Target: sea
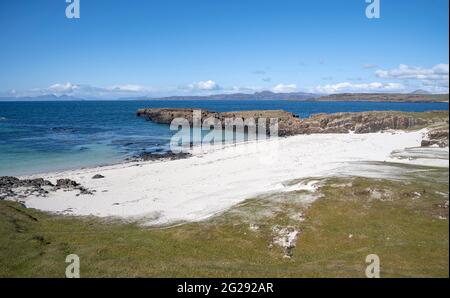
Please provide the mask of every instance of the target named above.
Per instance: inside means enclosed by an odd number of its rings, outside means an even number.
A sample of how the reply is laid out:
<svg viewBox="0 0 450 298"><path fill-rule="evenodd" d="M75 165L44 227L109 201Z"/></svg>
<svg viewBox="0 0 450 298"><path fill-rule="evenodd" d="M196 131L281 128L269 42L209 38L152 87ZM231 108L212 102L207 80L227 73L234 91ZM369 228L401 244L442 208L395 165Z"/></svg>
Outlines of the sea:
<svg viewBox="0 0 450 298"><path fill-rule="evenodd" d="M168 125L154 124L136 116L136 111L141 108L197 108L221 112L225 111L282 109L293 113L302 118L319 113L351 112L372 111L376 110L383 111L387 110L417 112L433 110L448 110L448 103L360 102L315 102L260 100L212 100L190 101L185 100L161 101L156 100L136 101L103 100L101 101L58 101L0 102L0 176L16 176L120 163L129 158L145 152L163 152L169 149L170 138L176 132L170 130Z"/></svg>

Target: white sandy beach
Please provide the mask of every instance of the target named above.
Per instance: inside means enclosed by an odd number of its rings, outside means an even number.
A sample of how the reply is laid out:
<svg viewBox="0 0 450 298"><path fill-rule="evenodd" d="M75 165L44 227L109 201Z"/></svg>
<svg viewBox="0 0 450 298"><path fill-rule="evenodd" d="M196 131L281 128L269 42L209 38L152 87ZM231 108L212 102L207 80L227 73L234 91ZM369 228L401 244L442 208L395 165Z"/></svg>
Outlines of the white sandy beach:
<svg viewBox="0 0 450 298"><path fill-rule="evenodd" d="M77 181L87 188L96 191L93 195L84 195L76 196L77 191L63 191L51 192L47 198L37 197L28 197L25 202L27 207L58 213L83 216L92 215L102 217L112 216L128 220L138 220L145 225L168 224L183 221L195 221L204 219L225 210L242 201L260 194L277 191L288 191L298 189L282 183L295 179L313 177L322 177L345 174L372 175L359 166L357 162L391 162L412 163L448 167L448 149L432 148L431 158L416 159L405 158L409 153L403 149L419 147L425 130L413 132L391 132L367 134L332 134L302 135L254 143L246 143L219 149L213 148L207 153L195 153L192 158L170 161L131 163L98 168L86 169L41 175L34 175L54 182L60 178L67 178ZM105 179L91 179L94 174L103 174ZM435 153L447 159L432 158ZM406 152L404 156L397 152Z"/></svg>

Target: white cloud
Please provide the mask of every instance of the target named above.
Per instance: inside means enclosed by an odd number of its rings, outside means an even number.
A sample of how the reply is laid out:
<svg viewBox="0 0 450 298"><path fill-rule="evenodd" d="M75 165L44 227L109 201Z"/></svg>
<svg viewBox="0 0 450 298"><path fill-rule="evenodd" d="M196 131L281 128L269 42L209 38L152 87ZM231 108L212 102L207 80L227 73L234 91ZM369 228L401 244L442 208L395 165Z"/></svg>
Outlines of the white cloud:
<svg viewBox="0 0 450 298"><path fill-rule="evenodd" d="M134 96L143 96L148 94L151 90L143 86L130 84L119 85L110 87L96 87L84 84L76 84L68 82L66 83L57 83L45 88L38 88L22 91L17 91L13 94L8 94L16 97L29 96L33 97L36 96L42 96L51 95L60 96L64 95L82 98L116 98Z"/></svg>
<svg viewBox="0 0 450 298"><path fill-rule="evenodd" d="M449 64L439 64L435 66L434 65L433 69L435 73L435 74L446 75L448 76L449 74Z"/></svg>
<svg viewBox="0 0 450 298"><path fill-rule="evenodd" d="M218 90L222 88L214 81L212 80L208 80L206 81L202 81L195 83L189 85L189 88L195 90Z"/></svg>
<svg viewBox="0 0 450 298"><path fill-rule="evenodd" d="M424 89L432 93L449 93L449 81L447 80L445 80L436 84L436 81L424 80L422 82L421 80L421 85L420 89Z"/></svg>
<svg viewBox="0 0 450 298"><path fill-rule="evenodd" d="M99 87L83 84L77 84L69 82L65 83L57 83L47 87L18 91L14 94L10 93L5 96L22 97L29 97L53 95L60 97L64 95L78 98L95 99L93 98L106 99L128 98L139 97L161 97L175 95L180 95L176 92L182 90L191 95L198 95L203 94L208 91L212 93L215 91L219 92L224 92L225 90L215 82L211 80L202 81L178 88L171 87L161 88L154 88L136 84L121 84L104 87Z"/></svg>
<svg viewBox="0 0 450 298"><path fill-rule="evenodd" d="M225 89L224 88L225 93L252 93L257 92L262 90L262 88L261 87L251 86L233 86L233 87Z"/></svg>
<svg viewBox="0 0 450 298"><path fill-rule="evenodd" d="M409 66L402 63L398 68L389 70L378 70L374 73L377 77L385 79L411 80L415 81L419 88L424 88L428 91L435 93L448 93L449 85L449 64L438 64L431 68L426 68Z"/></svg>
<svg viewBox="0 0 450 298"><path fill-rule="evenodd" d="M331 93L354 92L359 92L363 93L368 92L397 92L401 91L405 89L404 85L399 83L382 83L378 82L366 83L361 83L357 84L346 82L342 82L342 83L322 85L317 86L312 89L311 92L320 93L333 94Z"/></svg>
<svg viewBox="0 0 450 298"><path fill-rule="evenodd" d="M111 88L113 90L129 92L139 92L144 91L147 89L143 86L139 85L128 84L124 84L126 85L121 85L115 86Z"/></svg>
<svg viewBox="0 0 450 298"><path fill-rule="evenodd" d="M449 64L438 64L433 67L428 69L419 67L414 67L402 64L397 69L385 70L377 70L375 73L376 76L380 78L395 79L406 79L429 80L449 80Z"/></svg>
<svg viewBox="0 0 450 298"><path fill-rule="evenodd" d="M72 92L75 90L79 89L80 87L79 85L73 84L69 82L68 82L64 84L59 84L59 83L51 85L51 86L47 88L48 91L57 93L68 92Z"/></svg>
<svg viewBox="0 0 450 298"><path fill-rule="evenodd" d="M278 93L284 93L295 92L297 89L297 85L293 84L279 84L272 88L273 92Z"/></svg>
<svg viewBox="0 0 450 298"><path fill-rule="evenodd" d="M4 96L9 97L26 97L47 96L54 95L59 97L64 95L78 98L93 99L109 99L126 98L141 97L158 98L167 96L182 95L199 95L225 93L251 93L262 90L262 87L250 86L238 86L225 88L221 86L214 81L210 80L206 80L191 84L177 87L162 87L156 88L133 84L121 84L105 87L97 87L85 84L65 83L57 83L48 87L23 90L11 92L0 92L0 97Z"/></svg>

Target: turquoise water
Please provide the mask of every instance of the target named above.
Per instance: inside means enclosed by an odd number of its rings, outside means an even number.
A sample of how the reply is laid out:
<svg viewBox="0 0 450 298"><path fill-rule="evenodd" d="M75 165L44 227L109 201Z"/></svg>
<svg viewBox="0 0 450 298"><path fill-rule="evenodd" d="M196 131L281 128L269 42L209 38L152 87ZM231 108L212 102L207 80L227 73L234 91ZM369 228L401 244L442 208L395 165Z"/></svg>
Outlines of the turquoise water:
<svg viewBox="0 0 450 298"><path fill-rule="evenodd" d="M448 103L388 103L366 102L299 102L277 101L71 101L67 102L0 102L0 175L19 175L116 163L144 151L153 152L168 150L168 144L173 132L169 130L168 126L147 122L135 115L137 109L149 107L186 107L207 109L213 111L225 111L266 109L283 109L303 117L318 113L353 112L377 110L419 111L436 110L448 110Z"/></svg>

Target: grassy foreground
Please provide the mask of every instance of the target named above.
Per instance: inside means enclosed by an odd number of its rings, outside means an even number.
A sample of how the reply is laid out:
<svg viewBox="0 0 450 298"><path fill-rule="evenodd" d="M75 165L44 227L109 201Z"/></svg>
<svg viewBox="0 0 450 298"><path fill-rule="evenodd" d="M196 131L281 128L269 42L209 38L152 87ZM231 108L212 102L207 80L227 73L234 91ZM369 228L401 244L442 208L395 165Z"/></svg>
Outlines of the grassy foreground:
<svg viewBox="0 0 450 298"><path fill-rule="evenodd" d="M144 228L137 225L93 218L63 217L25 208L14 202L0 201L0 277L64 277L66 264L65 257L69 254L76 254L80 256L82 277L285 277L365 277L365 259L368 254L377 254L381 259L381 277L449 277L448 169L416 168L407 171L407 175L398 180L359 178L335 178L324 180L316 179L321 186L316 192L296 191L288 193L267 195L246 201L223 214L207 221L166 228ZM299 231L299 236L291 258L283 257L283 248L273 244L274 232L272 228L276 225L293 228Z"/></svg>

